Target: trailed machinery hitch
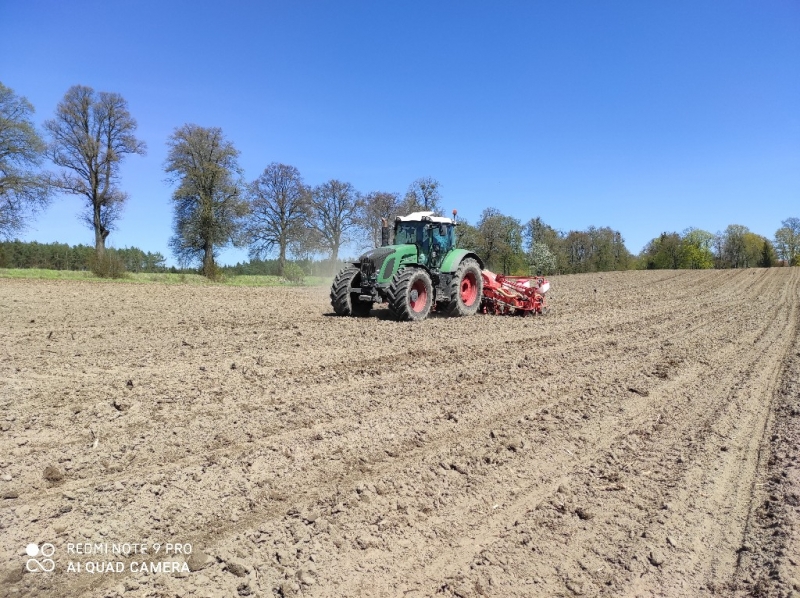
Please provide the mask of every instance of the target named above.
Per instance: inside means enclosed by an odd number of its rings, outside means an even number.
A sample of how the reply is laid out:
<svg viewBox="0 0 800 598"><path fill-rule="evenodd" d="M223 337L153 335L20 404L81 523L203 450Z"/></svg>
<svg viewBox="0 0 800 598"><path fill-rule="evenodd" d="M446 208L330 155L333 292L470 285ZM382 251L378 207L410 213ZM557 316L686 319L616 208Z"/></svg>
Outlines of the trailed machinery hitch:
<svg viewBox="0 0 800 598"><path fill-rule="evenodd" d="M550 287L550 283L543 277L528 277L508 276L494 273L488 270L482 270L483 287L482 292L481 310L484 314L507 315L520 315L547 314L547 306L545 296Z"/></svg>

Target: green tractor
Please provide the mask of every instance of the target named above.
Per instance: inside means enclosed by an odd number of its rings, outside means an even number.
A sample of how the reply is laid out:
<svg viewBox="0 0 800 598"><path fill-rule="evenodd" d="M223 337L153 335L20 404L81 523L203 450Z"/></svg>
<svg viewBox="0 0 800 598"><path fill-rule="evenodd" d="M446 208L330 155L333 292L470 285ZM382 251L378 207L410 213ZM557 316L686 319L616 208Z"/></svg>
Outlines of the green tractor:
<svg viewBox="0 0 800 598"><path fill-rule="evenodd" d="M358 262L345 266L334 279L330 293L331 303L336 314L343 316L368 316L374 303L388 303L389 309L397 319L414 321L425 319L433 309L452 317L474 315L480 307L483 287L482 262L475 253L456 247L455 210L453 219L435 216L433 212L416 212L396 219L394 227L394 244L389 245L389 229L384 220L382 232L382 246L362 255Z"/></svg>

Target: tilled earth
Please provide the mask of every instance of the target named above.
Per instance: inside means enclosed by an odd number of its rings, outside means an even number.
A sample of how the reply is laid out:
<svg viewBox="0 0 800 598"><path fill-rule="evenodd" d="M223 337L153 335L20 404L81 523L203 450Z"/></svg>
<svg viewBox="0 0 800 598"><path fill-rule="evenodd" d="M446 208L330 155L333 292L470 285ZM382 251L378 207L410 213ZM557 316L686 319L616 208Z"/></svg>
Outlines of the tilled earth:
<svg viewBox="0 0 800 598"><path fill-rule="evenodd" d="M800 596L800 267L768 270L626 272L553 278L549 316L528 318L485 316L398 324L379 308L366 320L332 317L326 289L161 285L0 279L0 596L670 596ZM51 573L45 555L25 553L30 542L54 552ZM146 546L145 554L113 553L122 544Z"/></svg>

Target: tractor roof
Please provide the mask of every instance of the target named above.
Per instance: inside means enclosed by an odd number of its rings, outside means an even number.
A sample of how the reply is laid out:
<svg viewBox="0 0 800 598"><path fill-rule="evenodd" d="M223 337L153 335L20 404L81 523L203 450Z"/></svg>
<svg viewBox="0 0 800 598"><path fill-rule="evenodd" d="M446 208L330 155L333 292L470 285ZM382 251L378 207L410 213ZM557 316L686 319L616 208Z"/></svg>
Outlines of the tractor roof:
<svg viewBox="0 0 800 598"><path fill-rule="evenodd" d="M454 221L449 218L438 216L434 216L434 211L420 211L411 213L406 216L400 216L395 219L403 222L410 221L427 221L439 223L446 223L450 224Z"/></svg>

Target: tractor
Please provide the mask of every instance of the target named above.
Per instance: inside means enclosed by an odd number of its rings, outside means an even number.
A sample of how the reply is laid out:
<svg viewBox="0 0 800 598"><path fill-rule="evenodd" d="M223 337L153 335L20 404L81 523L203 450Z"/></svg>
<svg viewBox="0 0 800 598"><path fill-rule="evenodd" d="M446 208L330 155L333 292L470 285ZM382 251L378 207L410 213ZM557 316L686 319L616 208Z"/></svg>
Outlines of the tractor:
<svg viewBox="0 0 800 598"><path fill-rule="evenodd" d="M331 303L336 314L343 316L368 316L374 303L388 303L388 308L398 320L413 321L423 320L434 310L449 316L473 316L482 305L483 291L482 260L473 252L456 247L456 210L452 219L435 215L430 211L418 211L396 219L394 225L394 243L389 245L389 230L385 219L382 223L382 246L363 254L357 262L345 266L334 279L330 293Z"/></svg>

